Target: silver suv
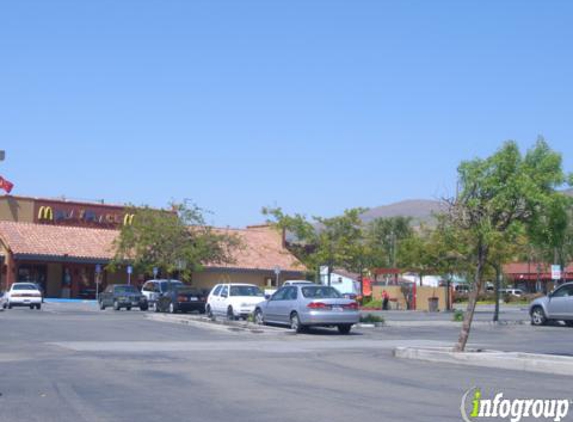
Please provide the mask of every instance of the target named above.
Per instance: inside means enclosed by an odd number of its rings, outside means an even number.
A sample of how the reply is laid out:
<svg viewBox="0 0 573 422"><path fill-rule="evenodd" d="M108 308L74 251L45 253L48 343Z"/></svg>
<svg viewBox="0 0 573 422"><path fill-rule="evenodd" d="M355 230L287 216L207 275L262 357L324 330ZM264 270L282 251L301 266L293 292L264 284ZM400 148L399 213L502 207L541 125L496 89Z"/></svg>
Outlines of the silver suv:
<svg viewBox="0 0 573 422"><path fill-rule="evenodd" d="M165 294L172 286L177 285L175 286L184 285L181 281L173 279L153 279L145 282L142 287L142 294L146 297L148 302L150 306L154 306L161 295Z"/></svg>
<svg viewBox="0 0 573 422"><path fill-rule="evenodd" d="M531 324L536 326L543 325L552 320L560 320L565 322L569 326L573 326L573 281L562 285L548 295L534 300L530 305L529 312L531 319Z"/></svg>

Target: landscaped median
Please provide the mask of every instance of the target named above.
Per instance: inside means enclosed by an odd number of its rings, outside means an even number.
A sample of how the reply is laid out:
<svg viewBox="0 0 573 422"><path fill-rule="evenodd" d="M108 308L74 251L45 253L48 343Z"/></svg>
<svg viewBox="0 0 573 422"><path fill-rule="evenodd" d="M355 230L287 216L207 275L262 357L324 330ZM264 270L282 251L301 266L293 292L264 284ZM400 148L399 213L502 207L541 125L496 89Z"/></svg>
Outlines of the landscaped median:
<svg viewBox="0 0 573 422"><path fill-rule="evenodd" d="M398 358L462 365L486 367L513 370L554 374L563 375L573 375L573 357L555 355L539 354L516 352L507 352L488 350L471 350L464 352L454 352L453 348L437 347L426 347L422 348L414 347L397 347L394 351L394 356Z"/></svg>
<svg viewBox="0 0 573 422"><path fill-rule="evenodd" d="M248 321L233 321L225 319L212 319L204 315L188 314L175 314L153 313L146 313L145 318L155 321L162 322L183 324L193 326L200 328L216 330L228 332L245 332L257 334L274 334L287 333L291 330L269 326L258 325Z"/></svg>

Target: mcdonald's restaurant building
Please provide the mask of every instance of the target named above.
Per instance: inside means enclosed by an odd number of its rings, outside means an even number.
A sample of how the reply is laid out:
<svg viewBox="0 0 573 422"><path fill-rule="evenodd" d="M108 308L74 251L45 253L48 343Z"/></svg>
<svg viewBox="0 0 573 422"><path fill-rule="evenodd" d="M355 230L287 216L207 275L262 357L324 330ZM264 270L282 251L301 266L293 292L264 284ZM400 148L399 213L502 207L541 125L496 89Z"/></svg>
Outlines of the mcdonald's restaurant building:
<svg viewBox="0 0 573 422"><path fill-rule="evenodd" d="M96 282L100 290L109 284L127 283L128 275L124 268L112 273L105 268L114 255L113 244L123 225L132 223L134 217L125 206L62 200L33 198L6 195L0 197L0 291L7 289L14 282L35 282L41 286L46 297L94 299L96 290ZM265 226L254 226L243 229L222 229L238 236L244 246L236 251L233 264L221 266L207 266L202 272L192 274L191 284L208 288L219 282L244 282L271 287L284 280L304 277L306 269L284 246L284 238L272 228ZM131 274L131 283L139 286L151 276L143 274ZM274 270L278 267L281 271L277 279Z"/></svg>

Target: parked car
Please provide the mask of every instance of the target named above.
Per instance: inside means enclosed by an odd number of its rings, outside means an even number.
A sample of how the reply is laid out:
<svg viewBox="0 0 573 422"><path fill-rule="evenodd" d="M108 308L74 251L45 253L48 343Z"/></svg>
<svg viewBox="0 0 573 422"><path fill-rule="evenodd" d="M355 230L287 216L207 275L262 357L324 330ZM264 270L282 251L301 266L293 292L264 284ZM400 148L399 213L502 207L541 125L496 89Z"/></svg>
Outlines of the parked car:
<svg viewBox="0 0 573 422"><path fill-rule="evenodd" d="M6 309L6 308L10 309L15 306L28 306L32 309L41 309L41 305L43 300L41 291L35 283L14 283L5 294L3 300L3 308Z"/></svg>
<svg viewBox="0 0 573 422"><path fill-rule="evenodd" d="M257 304L264 300L264 293L258 286L250 284L231 283L229 284L219 284L214 287L208 297L206 307L207 314L211 317L215 315L221 315L225 316L229 319L233 320L237 318L247 318L249 314L252 314Z"/></svg>
<svg viewBox="0 0 573 422"><path fill-rule="evenodd" d="M173 313L180 312L197 311L202 314L205 313L205 306L208 293L201 289L181 284L172 284L170 288L157 299L155 310L158 312L166 312Z"/></svg>
<svg viewBox="0 0 573 422"><path fill-rule="evenodd" d="M283 283L283 286L300 285L309 285L316 284L312 282L307 280L288 280Z"/></svg>
<svg viewBox="0 0 573 422"><path fill-rule="evenodd" d="M259 324L273 324L288 325L297 332L303 332L309 327L315 326L328 327L336 326L341 334L349 334L353 324L358 323L360 318L357 302L351 299L346 299L333 287L317 285L295 285L293 286L285 286L278 290L272 297L256 306L254 315L255 321Z"/></svg>
<svg viewBox="0 0 573 422"><path fill-rule="evenodd" d="M500 294L503 295L509 295L517 297L521 297L524 293L521 289L509 288L505 289L500 289Z"/></svg>
<svg viewBox="0 0 573 422"><path fill-rule="evenodd" d="M114 310L119 310L123 307L130 311L132 307L136 307L145 312L148 308L148 302L145 296L141 294L135 286L131 285L109 285L99 296L99 306L101 310L105 310L105 307L112 306Z"/></svg>
<svg viewBox="0 0 573 422"><path fill-rule="evenodd" d="M182 286L184 285L181 281L173 279L153 279L145 282L142 287L141 292L146 298L150 306L154 306L159 297L170 289L171 286Z"/></svg>
<svg viewBox="0 0 573 422"><path fill-rule="evenodd" d="M531 324L537 326L543 325L550 321L559 320L564 321L569 326L573 326L573 283L570 282L562 285L546 296L535 299L529 306L529 314L531 318Z"/></svg>

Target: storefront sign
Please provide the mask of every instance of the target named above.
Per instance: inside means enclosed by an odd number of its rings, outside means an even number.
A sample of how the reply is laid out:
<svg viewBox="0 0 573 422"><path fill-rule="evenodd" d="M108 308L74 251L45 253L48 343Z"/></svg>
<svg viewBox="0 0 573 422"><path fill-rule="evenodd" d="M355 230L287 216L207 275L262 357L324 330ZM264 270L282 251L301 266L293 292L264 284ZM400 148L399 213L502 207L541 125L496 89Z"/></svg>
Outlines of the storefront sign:
<svg viewBox="0 0 573 422"><path fill-rule="evenodd" d="M133 224L135 215L127 212L121 207L77 204L54 201L37 201L35 207L35 222L42 224L49 224L75 226L81 226L111 228L116 228L125 225L129 225Z"/></svg>

